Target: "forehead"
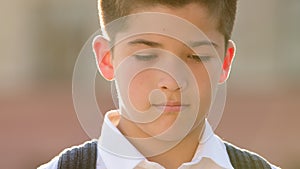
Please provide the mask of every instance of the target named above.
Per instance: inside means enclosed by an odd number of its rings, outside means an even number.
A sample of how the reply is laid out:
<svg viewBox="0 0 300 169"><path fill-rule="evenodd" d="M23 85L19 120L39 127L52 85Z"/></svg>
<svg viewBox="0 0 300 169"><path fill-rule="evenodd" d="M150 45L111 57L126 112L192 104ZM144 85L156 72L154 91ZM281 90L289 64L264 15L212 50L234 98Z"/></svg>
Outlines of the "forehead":
<svg viewBox="0 0 300 169"><path fill-rule="evenodd" d="M131 15L129 15L113 22L108 27L108 33L111 29L111 32L117 32L114 37L114 41L121 41L127 38L138 35L145 34L156 34L168 36L186 43L193 41L197 41L207 39L207 36L215 41L223 38L223 35L218 32L217 27L217 23L215 19L209 15L208 10L204 7L197 3L193 3L178 7L171 7L162 5L158 5L149 7L143 7L137 8L131 12Z"/></svg>

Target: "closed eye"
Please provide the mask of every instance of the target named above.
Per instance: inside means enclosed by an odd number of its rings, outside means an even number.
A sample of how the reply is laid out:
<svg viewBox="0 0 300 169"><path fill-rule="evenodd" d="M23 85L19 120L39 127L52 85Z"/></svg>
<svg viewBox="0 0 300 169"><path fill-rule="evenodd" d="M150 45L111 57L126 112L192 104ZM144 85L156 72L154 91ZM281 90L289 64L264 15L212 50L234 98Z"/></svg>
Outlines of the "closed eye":
<svg viewBox="0 0 300 169"><path fill-rule="evenodd" d="M209 56L203 55L199 55L193 54L192 55L188 55L187 58L190 59L191 59L197 62L206 62L210 60L212 58Z"/></svg>
<svg viewBox="0 0 300 169"><path fill-rule="evenodd" d="M150 61L156 59L158 56L154 54L137 54L133 55L137 60L142 61Z"/></svg>

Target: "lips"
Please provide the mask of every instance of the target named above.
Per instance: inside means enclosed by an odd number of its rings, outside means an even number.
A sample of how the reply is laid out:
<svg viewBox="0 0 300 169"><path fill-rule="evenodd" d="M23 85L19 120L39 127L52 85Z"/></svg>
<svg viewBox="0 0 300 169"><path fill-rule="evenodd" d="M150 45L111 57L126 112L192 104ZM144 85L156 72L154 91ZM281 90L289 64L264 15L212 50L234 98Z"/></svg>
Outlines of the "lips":
<svg viewBox="0 0 300 169"><path fill-rule="evenodd" d="M183 110L189 106L188 104L182 104L179 102L168 102L164 104L153 104L151 105L160 111L167 112L179 112Z"/></svg>

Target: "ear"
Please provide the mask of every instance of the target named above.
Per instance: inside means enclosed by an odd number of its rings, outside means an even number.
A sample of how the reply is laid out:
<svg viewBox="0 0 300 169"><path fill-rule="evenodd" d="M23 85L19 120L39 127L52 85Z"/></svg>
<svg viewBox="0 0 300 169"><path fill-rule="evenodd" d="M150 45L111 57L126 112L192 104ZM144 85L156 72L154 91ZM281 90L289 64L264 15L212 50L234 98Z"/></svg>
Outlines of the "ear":
<svg viewBox="0 0 300 169"><path fill-rule="evenodd" d="M222 70L221 76L219 82L220 83L225 83L228 78L229 77L231 68L235 55L236 48L235 43L231 40L229 40L228 43L224 60Z"/></svg>
<svg viewBox="0 0 300 169"><path fill-rule="evenodd" d="M96 36L93 41L93 49L96 60L97 66L99 71L104 78L110 81L113 80L114 76L114 70L112 62L112 57L109 45L109 40L108 40L102 36L98 35L100 36Z"/></svg>

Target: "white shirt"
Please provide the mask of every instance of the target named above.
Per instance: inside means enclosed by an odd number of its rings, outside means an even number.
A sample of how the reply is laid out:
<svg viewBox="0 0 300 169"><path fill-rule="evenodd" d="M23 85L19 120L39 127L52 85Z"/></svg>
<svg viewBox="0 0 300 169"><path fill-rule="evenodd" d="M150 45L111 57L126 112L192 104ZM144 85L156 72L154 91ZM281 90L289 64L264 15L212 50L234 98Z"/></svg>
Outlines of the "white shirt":
<svg viewBox="0 0 300 169"><path fill-rule="evenodd" d="M108 118L117 112L109 111L105 116L101 134L98 141L97 154L97 158L96 169L160 169L164 169L164 167L157 163L149 161L136 149L116 127ZM204 132L199 142L199 145L194 155L193 159L189 162L184 163L177 169L197 169L201 168L206 169L233 169L224 143L218 136L214 134L212 128L206 120ZM58 161L60 156L57 156L50 161L50 162L39 167L38 169L57 169ZM126 157L118 154L118 152L124 152L128 153ZM272 169L276 169L276 167L272 165Z"/></svg>

